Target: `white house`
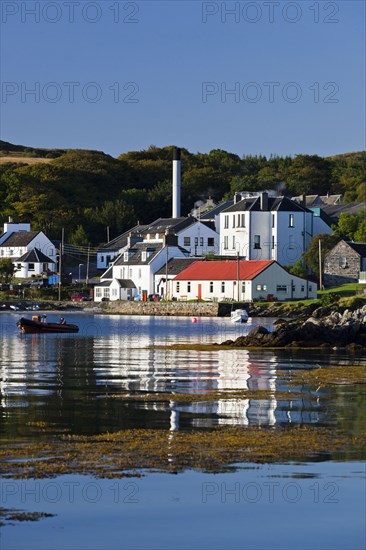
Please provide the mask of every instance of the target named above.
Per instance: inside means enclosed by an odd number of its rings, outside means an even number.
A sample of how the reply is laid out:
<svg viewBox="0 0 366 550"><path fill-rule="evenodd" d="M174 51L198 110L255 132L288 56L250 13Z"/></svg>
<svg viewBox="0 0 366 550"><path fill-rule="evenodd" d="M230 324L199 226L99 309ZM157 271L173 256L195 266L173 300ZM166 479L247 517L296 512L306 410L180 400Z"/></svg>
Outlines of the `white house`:
<svg viewBox="0 0 366 550"><path fill-rule="evenodd" d="M33 276L40 275L46 272L54 272L56 267L56 261L51 259L40 251L38 248L34 248L19 258L14 262L16 269L14 276L18 278L27 278Z"/></svg>
<svg viewBox="0 0 366 550"><path fill-rule="evenodd" d="M53 271L56 263L56 249L54 245L46 235L41 231L31 231L29 223L18 224L10 222L4 224L4 231L0 238L0 258L10 258L17 269L15 276L19 278L28 277L32 275L37 275L48 270ZM36 250L34 254L29 253Z"/></svg>
<svg viewBox="0 0 366 550"><path fill-rule="evenodd" d="M275 261L271 260L225 260L223 261L195 261L173 279L172 297L178 300L193 300L198 299L219 301L226 300L234 300L246 302L257 300L275 299L281 301L296 299L317 298L317 285L302 278L292 275Z"/></svg>
<svg viewBox="0 0 366 550"><path fill-rule="evenodd" d="M284 265L290 265L296 262L307 249L311 239L318 231L332 233L331 228L324 223L314 224L314 213L301 204L284 197L269 197L267 192L263 192L258 197L241 199L240 195L235 197L234 204L220 213L220 254L226 256L238 255L245 260L275 260Z"/></svg>
<svg viewBox="0 0 366 550"><path fill-rule="evenodd" d="M137 296L144 297L142 296L156 293L155 282L155 273L172 258L183 258L188 256L188 252L178 245L178 241L177 236L166 234L163 241L143 241L141 237L128 237L128 247L119 257L101 278L101 283L95 286L94 297L95 301L100 301L104 298L115 300L132 299Z"/></svg>
<svg viewBox="0 0 366 550"><path fill-rule="evenodd" d="M120 254L127 248L129 235L130 236L138 235L148 226L139 224L122 234L100 247L97 251L97 269L107 269Z"/></svg>
<svg viewBox="0 0 366 550"><path fill-rule="evenodd" d="M190 256L201 256L205 254L217 254L219 251L219 235L214 229L214 224L209 221L201 221L191 216L187 217L173 218L160 218L149 225L140 233L145 242L150 242L163 241L165 235L167 231L172 235L176 235L178 239L178 246L182 247L188 252Z"/></svg>

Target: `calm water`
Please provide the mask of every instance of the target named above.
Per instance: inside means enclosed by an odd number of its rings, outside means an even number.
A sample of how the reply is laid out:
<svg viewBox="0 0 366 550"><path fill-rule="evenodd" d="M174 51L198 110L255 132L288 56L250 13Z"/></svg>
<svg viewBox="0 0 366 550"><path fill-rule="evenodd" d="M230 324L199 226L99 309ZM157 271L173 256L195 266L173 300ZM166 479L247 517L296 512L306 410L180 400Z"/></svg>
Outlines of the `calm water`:
<svg viewBox="0 0 366 550"><path fill-rule="evenodd" d="M19 335L14 327L19 315L2 313L0 317L0 441L30 441L60 433L91 434L141 427L171 430L201 429L217 426L271 426L275 428L285 425L342 426L356 433L365 427L365 400L360 388L340 386L333 391L308 387L299 397L277 400L275 392L288 390L282 376L293 369L340 364L366 364L366 358L361 356L349 358L344 353L262 352L239 350L205 352L146 348L150 346L180 342L207 343L234 339L259 324L271 326L272 320L254 319L247 325L233 325L227 320L202 318L195 324L188 318L147 318L68 314L66 319L80 325L80 333L76 335ZM1 507L58 514L33 524L28 522L2 528L0 549L23 549L73 548L77 549L128 548L283 548L360 549L365 547L365 464L349 458L341 462L300 463L273 465L240 465L236 472L214 475L190 471L175 475L149 473L142 479L108 481L81 476L65 476L54 479L21 481L1 480ZM270 389L273 396L267 399L231 399L194 403L174 401L174 393L206 393L227 389ZM171 401L127 402L110 398L122 390L172 394ZM54 432L47 435L34 429L34 422L51 422ZM48 313L48 321L58 317Z"/></svg>

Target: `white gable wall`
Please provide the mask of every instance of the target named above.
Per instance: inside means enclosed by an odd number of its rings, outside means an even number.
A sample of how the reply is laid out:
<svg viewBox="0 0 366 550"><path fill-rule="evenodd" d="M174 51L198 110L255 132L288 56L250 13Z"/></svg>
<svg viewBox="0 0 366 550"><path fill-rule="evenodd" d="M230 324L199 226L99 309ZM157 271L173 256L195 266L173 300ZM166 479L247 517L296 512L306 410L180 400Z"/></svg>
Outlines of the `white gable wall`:
<svg viewBox="0 0 366 550"><path fill-rule="evenodd" d="M189 226L178 233L178 245L186 249L190 254L190 256L201 256L210 253L219 254L219 241L220 239L219 234L201 222L197 222ZM213 239L213 244L208 245L208 239Z"/></svg>

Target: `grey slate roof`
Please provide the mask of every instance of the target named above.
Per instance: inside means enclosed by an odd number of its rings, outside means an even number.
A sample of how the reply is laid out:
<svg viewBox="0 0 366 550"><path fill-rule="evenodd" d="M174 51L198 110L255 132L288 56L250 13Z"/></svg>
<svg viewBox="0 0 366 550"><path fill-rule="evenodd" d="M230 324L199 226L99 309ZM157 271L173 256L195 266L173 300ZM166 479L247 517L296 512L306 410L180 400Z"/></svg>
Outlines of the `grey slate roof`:
<svg viewBox="0 0 366 550"><path fill-rule="evenodd" d="M122 288L136 288L136 287L132 280L128 279L117 279L118 282ZM113 282L113 280L104 280L106 281L101 281L95 286L102 287L109 287Z"/></svg>
<svg viewBox="0 0 366 550"><path fill-rule="evenodd" d="M322 210L330 217L333 223L338 223L338 219L342 213L352 214L356 214L361 211L366 209L366 205L365 201L360 203L353 203L333 205L328 205L322 206Z"/></svg>
<svg viewBox="0 0 366 550"><path fill-rule="evenodd" d="M228 200L218 205L214 208L204 214L204 215L200 216L200 220L210 220L214 219L216 215L220 214L223 210L225 210L230 207L234 204L234 200Z"/></svg>
<svg viewBox="0 0 366 550"><path fill-rule="evenodd" d="M10 233L8 238L5 239L0 246L3 247L12 247L27 246L41 231L15 231L17 232Z"/></svg>
<svg viewBox="0 0 366 550"><path fill-rule="evenodd" d="M366 243L360 243L348 241L345 241L349 246L363 258L365 257L366 259Z"/></svg>
<svg viewBox="0 0 366 550"><path fill-rule="evenodd" d="M191 216L190 217L170 218L160 218L156 220L146 227L146 228L140 233L144 235L149 234L160 233L158 234L164 233L168 230L172 233L177 233L189 226L197 222L197 219Z"/></svg>
<svg viewBox="0 0 366 550"><path fill-rule="evenodd" d="M115 261L114 266L125 265L139 265L148 265L155 257L160 251L163 247L163 242L140 242L137 243L129 249L129 259L125 261L124 258L124 253L120 255L118 259ZM150 253L146 260L142 262L142 252L146 252Z"/></svg>
<svg viewBox="0 0 366 550"><path fill-rule="evenodd" d="M201 258L193 257L188 258L173 258L168 261L168 275L176 275L185 269L192 263ZM154 274L156 275L166 275L166 265L165 265Z"/></svg>
<svg viewBox="0 0 366 550"><path fill-rule="evenodd" d="M127 240L130 234L135 235L139 234L143 231L149 226L143 225L137 225L105 244L101 246L98 250L98 252L118 251L119 250L127 245Z"/></svg>
<svg viewBox="0 0 366 550"><path fill-rule="evenodd" d="M268 197L268 211L304 212L310 212L310 210L305 207L286 197L282 196L283 197ZM239 201L223 211L225 213L247 211L261 211L261 205L259 196L252 198L245 198Z"/></svg>
<svg viewBox="0 0 366 550"><path fill-rule="evenodd" d="M55 264L56 262L44 254L39 250L39 249L35 248L24 254L24 255L17 259L18 262L37 263L51 263Z"/></svg>

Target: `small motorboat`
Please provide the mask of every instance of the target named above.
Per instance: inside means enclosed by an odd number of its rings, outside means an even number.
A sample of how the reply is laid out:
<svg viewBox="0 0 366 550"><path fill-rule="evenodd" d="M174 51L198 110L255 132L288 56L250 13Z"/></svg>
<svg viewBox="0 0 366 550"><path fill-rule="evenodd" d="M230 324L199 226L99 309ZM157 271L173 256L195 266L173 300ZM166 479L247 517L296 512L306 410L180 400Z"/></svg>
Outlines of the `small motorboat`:
<svg viewBox="0 0 366 550"><path fill-rule="evenodd" d="M231 322L236 323L246 323L250 317L245 309L237 309L231 312Z"/></svg>
<svg viewBox="0 0 366 550"><path fill-rule="evenodd" d="M79 331L79 327L74 324L70 324L66 323L62 318L59 323L45 322L46 315L33 315L32 319L22 318L17 321L17 326L23 334L46 333L76 333Z"/></svg>

